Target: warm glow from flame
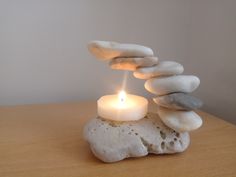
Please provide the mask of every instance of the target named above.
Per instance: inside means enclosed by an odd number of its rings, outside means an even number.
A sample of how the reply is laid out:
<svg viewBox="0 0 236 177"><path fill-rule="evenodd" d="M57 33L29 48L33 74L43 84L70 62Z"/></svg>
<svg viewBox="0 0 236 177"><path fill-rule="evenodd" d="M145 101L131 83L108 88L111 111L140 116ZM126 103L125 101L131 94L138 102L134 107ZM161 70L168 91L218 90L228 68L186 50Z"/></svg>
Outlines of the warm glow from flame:
<svg viewBox="0 0 236 177"><path fill-rule="evenodd" d="M119 100L121 103L125 102L126 98L126 92L122 90L122 91L119 92L118 96Z"/></svg>

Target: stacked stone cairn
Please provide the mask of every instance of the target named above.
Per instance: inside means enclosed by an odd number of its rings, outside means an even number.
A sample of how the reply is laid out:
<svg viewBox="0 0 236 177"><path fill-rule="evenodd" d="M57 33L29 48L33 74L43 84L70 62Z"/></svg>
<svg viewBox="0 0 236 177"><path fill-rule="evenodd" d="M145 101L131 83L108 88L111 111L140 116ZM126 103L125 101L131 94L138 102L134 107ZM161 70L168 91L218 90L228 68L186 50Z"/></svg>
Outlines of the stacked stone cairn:
<svg viewBox="0 0 236 177"><path fill-rule="evenodd" d="M113 69L133 71L134 77L146 80L145 85L146 90L156 95L153 100L158 106L157 114L153 113L148 113L148 115L142 119L137 121L116 122L97 117L89 121L84 128L84 137L89 143L91 149L95 156L105 162L115 162L130 157L139 157L147 155L148 153L163 154L182 152L187 148L190 142L189 132L198 129L202 124L202 119L193 110L200 108L203 104L200 100L188 94L192 92L199 86L200 82L198 77L191 75L181 75L184 70L182 65L173 61L159 61L150 48L144 46L133 44L124 44L106 41L93 41L88 44L89 51L97 58L105 61L109 61L109 65Z"/></svg>

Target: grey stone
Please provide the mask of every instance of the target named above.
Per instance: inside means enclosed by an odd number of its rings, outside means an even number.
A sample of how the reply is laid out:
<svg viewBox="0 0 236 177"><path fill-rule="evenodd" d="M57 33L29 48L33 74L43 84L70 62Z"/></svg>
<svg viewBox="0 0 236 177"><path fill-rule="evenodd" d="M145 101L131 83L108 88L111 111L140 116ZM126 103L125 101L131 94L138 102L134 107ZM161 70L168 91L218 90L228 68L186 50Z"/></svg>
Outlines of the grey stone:
<svg viewBox="0 0 236 177"><path fill-rule="evenodd" d="M158 154L168 154L182 152L187 148L190 142L190 138L188 132L180 133L173 130L164 125L157 114L152 113L148 113L146 117L140 120L136 121L116 122L103 119L99 117L92 119L88 122L84 128L84 137L88 142L93 153L96 157L105 162L115 162L130 157L140 157L145 156L149 153Z"/></svg>
<svg viewBox="0 0 236 177"><path fill-rule="evenodd" d="M145 46L134 44L124 44L115 42L107 41L93 41L88 44L88 50L96 57L103 60L107 60L119 57L141 57L152 56L154 55L152 49L149 48Z"/></svg>
<svg viewBox="0 0 236 177"><path fill-rule="evenodd" d="M178 75L176 76L164 77L152 78L146 81L145 84L145 88L150 92L159 96L177 92L181 92L188 93L192 92L199 86L200 82L199 78L195 76L191 75Z"/></svg>
<svg viewBox="0 0 236 177"><path fill-rule="evenodd" d="M127 70L132 71L136 70L137 67L146 67L156 65L158 62L158 58L156 57L145 57L141 58L133 57L126 57L124 58L116 58L111 60L110 62L110 66L112 69L123 70Z"/></svg>
<svg viewBox="0 0 236 177"><path fill-rule="evenodd" d="M183 73L184 69L182 65L176 62L172 61L162 61L157 64L157 65L149 67L141 67L139 68L133 73L134 77L141 79L147 79L155 77L164 76L177 75Z"/></svg>
<svg viewBox="0 0 236 177"><path fill-rule="evenodd" d="M203 102L199 99L190 95L183 93L173 93L171 94L170 94L153 98L154 102L160 106L165 107L170 109L183 110L192 110L200 108L203 104Z"/></svg>

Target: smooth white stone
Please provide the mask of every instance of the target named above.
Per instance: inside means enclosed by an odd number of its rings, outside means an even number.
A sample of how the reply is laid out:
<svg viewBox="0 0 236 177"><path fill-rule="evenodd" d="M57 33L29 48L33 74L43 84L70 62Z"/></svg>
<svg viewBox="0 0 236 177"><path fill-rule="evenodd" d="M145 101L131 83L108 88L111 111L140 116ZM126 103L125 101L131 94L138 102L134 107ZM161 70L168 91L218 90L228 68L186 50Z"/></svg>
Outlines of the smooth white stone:
<svg viewBox="0 0 236 177"><path fill-rule="evenodd" d="M115 42L107 41L93 41L88 44L88 50L96 57L100 59L106 60L115 58L120 57L141 57L152 56L154 55L152 49L148 48L149 47L133 44L123 44Z"/></svg>
<svg viewBox="0 0 236 177"><path fill-rule="evenodd" d="M146 81L145 84L145 88L150 92L157 95L163 95L178 92L182 92L187 93L192 92L199 86L200 82L199 78L195 76L191 75L176 75L178 76L162 77L156 78L152 78Z"/></svg>
<svg viewBox="0 0 236 177"><path fill-rule="evenodd" d="M137 67L146 67L156 65L158 62L158 58L156 57L148 57L138 58L133 57L131 58L115 58L110 61L110 66L112 69L121 70L127 70L132 71L136 70Z"/></svg>
<svg viewBox="0 0 236 177"><path fill-rule="evenodd" d="M141 67L139 68L133 73L134 77L141 79L148 79L154 77L162 76L177 75L183 73L184 69L182 65L176 62L172 61L162 61L157 64L157 65L150 67Z"/></svg>
<svg viewBox="0 0 236 177"><path fill-rule="evenodd" d="M202 126L202 120L200 116L194 112L192 111L181 111L173 110L161 107L159 107L158 112L159 115L164 124L169 127L173 129L178 132L187 132L195 130Z"/></svg>
<svg viewBox="0 0 236 177"><path fill-rule="evenodd" d="M95 118L89 121L84 128L84 137L88 142L93 153L96 157L105 162L115 162L130 157L140 157L145 156L149 153L160 154L165 154L183 152L188 146L190 142L190 138L187 132L183 133L179 133L169 128L163 124L158 115L153 113L149 113L145 118L137 121L123 122L116 122L103 119L99 118Z"/></svg>

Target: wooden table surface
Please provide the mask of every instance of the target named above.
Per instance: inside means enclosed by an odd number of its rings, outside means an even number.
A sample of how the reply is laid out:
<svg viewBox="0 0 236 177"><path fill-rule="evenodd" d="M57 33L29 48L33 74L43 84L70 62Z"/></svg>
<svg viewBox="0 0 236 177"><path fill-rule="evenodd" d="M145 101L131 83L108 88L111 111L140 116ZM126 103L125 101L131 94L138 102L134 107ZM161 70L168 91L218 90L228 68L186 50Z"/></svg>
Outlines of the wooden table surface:
<svg viewBox="0 0 236 177"><path fill-rule="evenodd" d="M89 148L88 144L83 140L82 133L83 127L87 120L96 116L96 101L90 102L41 105L11 106L13 107L0 107L0 177L16 177L20 176L29 177L75 177L73 176L89 177L124 176L131 177L162 176L160 177L171 176L175 177L180 176L196 177L205 176L209 177L214 176L222 177L227 176L231 177L236 176L236 126L204 112L199 112L203 119L204 125L199 129L191 133L191 143L188 149L184 153L172 155L151 155L140 158L133 158L124 160L117 163L109 164L104 163L94 157ZM150 111L155 111L155 107L151 103Z"/></svg>

